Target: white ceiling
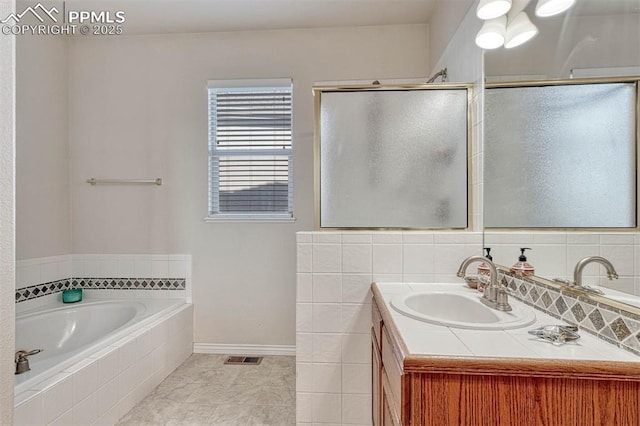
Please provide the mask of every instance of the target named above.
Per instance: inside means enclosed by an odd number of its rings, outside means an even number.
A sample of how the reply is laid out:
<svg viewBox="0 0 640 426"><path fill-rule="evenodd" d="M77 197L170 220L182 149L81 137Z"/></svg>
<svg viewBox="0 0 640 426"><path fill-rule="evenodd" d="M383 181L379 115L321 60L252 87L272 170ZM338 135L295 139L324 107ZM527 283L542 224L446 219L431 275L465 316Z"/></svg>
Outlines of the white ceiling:
<svg viewBox="0 0 640 426"><path fill-rule="evenodd" d="M65 6L67 10L121 10L125 12L126 18L123 28L126 34L188 33L200 32L260 30L302 28L376 25L415 24L428 22L437 3L468 2L470 0L67 0Z"/></svg>

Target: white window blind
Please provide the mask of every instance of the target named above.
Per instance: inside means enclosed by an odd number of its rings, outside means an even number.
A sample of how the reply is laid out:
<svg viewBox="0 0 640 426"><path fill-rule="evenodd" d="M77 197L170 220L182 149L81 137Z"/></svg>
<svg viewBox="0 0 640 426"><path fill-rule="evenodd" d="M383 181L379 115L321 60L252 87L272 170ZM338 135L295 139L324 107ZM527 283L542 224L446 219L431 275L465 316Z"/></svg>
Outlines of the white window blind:
<svg viewBox="0 0 640 426"><path fill-rule="evenodd" d="M292 89L291 80L272 80L244 81L210 81L208 85L209 109L209 217L292 217L293 179L292 166Z"/></svg>

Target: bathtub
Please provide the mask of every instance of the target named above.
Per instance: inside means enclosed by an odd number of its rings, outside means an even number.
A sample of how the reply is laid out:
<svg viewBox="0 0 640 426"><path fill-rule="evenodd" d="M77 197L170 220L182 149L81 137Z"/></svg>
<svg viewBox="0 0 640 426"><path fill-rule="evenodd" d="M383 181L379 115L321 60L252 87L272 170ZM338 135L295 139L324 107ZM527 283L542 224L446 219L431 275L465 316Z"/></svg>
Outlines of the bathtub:
<svg viewBox="0 0 640 426"><path fill-rule="evenodd" d="M58 303L34 311L22 313L16 317L16 350L43 349L41 353L28 357L31 371L14 376L14 393L16 397L16 410L38 395L46 399L46 392L68 382L69 389L74 381L74 374L95 376L89 383L95 382L94 396L97 400L99 387L114 379L118 382L118 389L122 391L124 382L135 372L136 379L131 380L131 392L141 383L146 382L146 388L153 389L153 385L158 383L191 352L192 307L183 300L167 299L126 299L103 300L86 298L81 302L65 305ZM43 409L41 421L45 424L63 415L65 411L48 413ZM69 411L82 398L73 394L68 405ZM111 419L117 419L127 407L119 406L115 413L111 413ZM126 398L130 390L125 387L124 393L119 397ZM142 394L138 389L135 400L139 400ZM110 376L104 374L109 369L114 373ZM96 420L105 413L96 413ZM25 407L26 414L32 415ZM118 377L126 371L126 376ZM88 391L87 397L94 394Z"/></svg>

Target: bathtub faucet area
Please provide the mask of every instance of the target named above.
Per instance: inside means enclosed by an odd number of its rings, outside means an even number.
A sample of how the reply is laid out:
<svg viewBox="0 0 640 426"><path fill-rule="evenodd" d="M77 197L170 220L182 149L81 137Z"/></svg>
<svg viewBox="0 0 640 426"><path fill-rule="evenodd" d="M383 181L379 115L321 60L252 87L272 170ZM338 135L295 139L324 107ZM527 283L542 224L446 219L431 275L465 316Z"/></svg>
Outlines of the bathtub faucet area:
<svg viewBox="0 0 640 426"><path fill-rule="evenodd" d="M15 361L16 367L15 374L21 374L30 371L30 369L28 357L42 352L42 349L35 349L30 351L24 350L20 350L16 352L15 357Z"/></svg>

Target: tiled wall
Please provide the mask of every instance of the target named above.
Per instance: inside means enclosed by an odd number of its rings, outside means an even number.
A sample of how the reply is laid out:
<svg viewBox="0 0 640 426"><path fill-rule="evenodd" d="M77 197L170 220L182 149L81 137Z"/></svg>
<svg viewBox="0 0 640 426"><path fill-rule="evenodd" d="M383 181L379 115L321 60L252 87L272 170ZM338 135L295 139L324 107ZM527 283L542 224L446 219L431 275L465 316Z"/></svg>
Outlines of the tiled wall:
<svg viewBox="0 0 640 426"><path fill-rule="evenodd" d="M510 266L517 262L520 247L529 247L533 249L526 254L529 262L535 267L536 275L551 279L558 278L573 280L573 271L577 262L586 256L603 256L612 262L619 275L619 280L608 281L605 270L600 264L590 264L583 270L583 282L590 285L600 285L631 294L640 295L640 234L631 232L605 233L581 232L499 232L485 231L485 246L491 246L494 262L506 266Z"/></svg>
<svg viewBox="0 0 640 426"><path fill-rule="evenodd" d="M462 282L455 275L463 258L481 253L483 237L481 232L302 232L297 234L297 296L296 300L297 390L297 424L370 424L371 395L370 380L370 282ZM538 274L546 278L571 277L576 261L585 256L601 255L611 259L622 278L608 283L613 287L635 281L634 277L640 268L640 235L632 233L611 233L543 232L533 233L495 232L487 233L485 242L494 248L496 262L508 266L517 261L518 247L533 247L529 257ZM640 318L608 306L535 286L529 281L508 279L513 291L521 291L519 298L539 309L582 328L604 340L637 354L640 349ZM600 265L589 265L585 270L585 281L592 279L603 280Z"/></svg>
<svg viewBox="0 0 640 426"><path fill-rule="evenodd" d="M555 288L537 280L515 276L514 274L505 272L500 275L501 282L511 289L511 294L518 299L533 307L572 325L579 326L580 330L586 331L605 341L640 356L640 316L621 310L609 305L597 302L570 292L560 292Z"/></svg>
<svg viewBox="0 0 640 426"><path fill-rule="evenodd" d="M66 288L83 288L90 294L103 297L183 298L190 302L191 255L84 255L78 254L23 260L16 262L16 311L20 312L46 304L61 297L59 293Z"/></svg>
<svg viewBox="0 0 640 426"><path fill-rule="evenodd" d="M371 420L371 354L370 341L371 301L370 286L372 281L385 282L409 281L430 282L462 282L454 275L464 257L481 254L482 234L469 232L305 232L297 234L297 310L296 314L297 384L297 421L300 425L316 423L369 425Z"/></svg>
<svg viewBox="0 0 640 426"><path fill-rule="evenodd" d="M193 306L187 305L182 309L126 337L51 378L15 396L14 425L43 425L47 424L68 425L113 425L138 402L147 395L166 377L191 354L193 326Z"/></svg>

